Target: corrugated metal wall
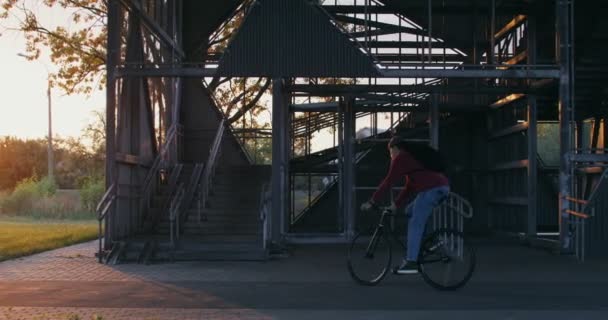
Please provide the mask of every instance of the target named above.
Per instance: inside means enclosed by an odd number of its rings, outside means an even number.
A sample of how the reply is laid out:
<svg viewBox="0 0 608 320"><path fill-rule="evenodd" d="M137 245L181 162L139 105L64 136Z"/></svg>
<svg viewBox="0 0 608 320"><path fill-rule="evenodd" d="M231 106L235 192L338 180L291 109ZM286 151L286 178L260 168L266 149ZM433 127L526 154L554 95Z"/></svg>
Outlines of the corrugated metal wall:
<svg viewBox="0 0 608 320"><path fill-rule="evenodd" d="M588 257L608 257L608 181L604 181L604 185L603 188L599 189L594 207L595 207L595 216L591 218L587 221L586 232L587 254Z"/></svg>
<svg viewBox="0 0 608 320"><path fill-rule="evenodd" d="M221 59L218 73L222 76L257 76L280 77L365 77L377 75L378 73L370 58L360 50L340 31L330 22L330 18L322 12L318 6L303 0L260 0L252 7L239 31L232 40Z"/></svg>

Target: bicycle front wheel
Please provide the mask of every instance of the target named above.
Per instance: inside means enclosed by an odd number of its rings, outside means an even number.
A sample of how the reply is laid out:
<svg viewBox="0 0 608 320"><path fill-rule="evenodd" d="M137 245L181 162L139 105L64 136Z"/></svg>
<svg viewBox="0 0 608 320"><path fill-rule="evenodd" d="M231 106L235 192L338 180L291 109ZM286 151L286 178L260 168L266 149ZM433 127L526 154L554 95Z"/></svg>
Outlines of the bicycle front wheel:
<svg viewBox="0 0 608 320"><path fill-rule="evenodd" d="M422 277L428 284L437 289L442 290L455 290L465 285L469 280L474 272L476 261L475 252L473 248L465 241L462 233L455 230L447 229L440 229L428 236L422 244L418 260Z"/></svg>
<svg viewBox="0 0 608 320"><path fill-rule="evenodd" d="M363 285L373 286L378 284L386 275L390 267L392 257L391 250L391 243L383 233L379 230L371 236L359 233L352 241L348 253L348 269L351 276L354 280Z"/></svg>

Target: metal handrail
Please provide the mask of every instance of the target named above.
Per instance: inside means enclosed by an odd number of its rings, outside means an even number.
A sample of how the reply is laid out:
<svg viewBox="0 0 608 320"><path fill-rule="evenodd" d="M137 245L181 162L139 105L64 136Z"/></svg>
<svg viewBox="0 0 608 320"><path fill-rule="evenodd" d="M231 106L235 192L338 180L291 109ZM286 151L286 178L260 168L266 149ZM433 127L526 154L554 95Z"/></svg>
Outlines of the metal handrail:
<svg viewBox="0 0 608 320"><path fill-rule="evenodd" d="M172 198L169 210L170 218L169 216L170 224L170 241L173 248L175 247L175 240L179 240L179 214L180 209L185 193L185 191L183 183L180 183L173 197Z"/></svg>
<svg viewBox="0 0 608 320"><path fill-rule="evenodd" d="M260 216L259 217L262 224L262 235L263 239L262 240L264 250L266 247L268 227L267 207L268 199L269 199L266 195L269 185L269 183L263 183L260 194L259 206L258 208Z"/></svg>
<svg viewBox="0 0 608 320"><path fill-rule="evenodd" d="M573 197L567 195L563 195L562 198L570 203L570 209L562 209L564 214L567 214L569 218L568 224L569 224L568 236L566 238L566 242L563 244L564 248L569 248L572 244L576 256L580 261L585 262L585 257L586 237L585 232L587 222L595 216L595 202L600 193L603 188L608 188L606 184L608 180L608 170L604 170L599 180L591 194L587 200Z"/></svg>
<svg viewBox="0 0 608 320"><path fill-rule="evenodd" d="M102 261L102 223L105 219L109 210L114 202L116 198L115 188L115 184L112 184L106 191L102 197L96 208L96 212L98 223L98 241L99 245L98 256L98 262L101 263Z"/></svg>
<svg viewBox="0 0 608 320"><path fill-rule="evenodd" d="M235 129L233 127L231 123L229 123L227 118L223 111L219 107L220 105L217 100L215 96L215 92L208 90L209 96L216 108L215 108L222 120L221 120L224 124L224 129L228 129L231 135L236 138L236 136L234 133ZM239 139L235 139L246 158L249 164L253 163L252 157L249 153L247 149ZM207 82L203 78L203 82L206 88L208 88Z"/></svg>
<svg viewBox="0 0 608 320"><path fill-rule="evenodd" d="M438 207L445 206L457 211L458 214L465 218L469 219L473 217L473 211L472 206L468 200L461 196L451 191L448 196ZM354 190L365 190L370 191L377 190L377 187L355 187ZM401 187L394 187L390 189L393 191L400 191L404 189ZM447 200L453 199L457 202L462 204L462 206L459 204L455 205Z"/></svg>
<svg viewBox="0 0 608 320"><path fill-rule="evenodd" d="M155 177L157 176L162 164L165 165L163 162L163 158L169 150L169 148L174 141L177 135L177 124L173 124L170 128L167 134L165 142L162 146L144 180L141 193L142 197L140 201L139 208L140 212L143 212L146 208L147 204L149 204L151 195L152 185L156 181ZM143 223L143 219L141 222Z"/></svg>
<svg viewBox="0 0 608 320"><path fill-rule="evenodd" d="M226 119L222 119L219 125L212 147L210 151L209 157L204 169L202 180L200 183L200 186L198 196L198 214L199 224L201 221L201 207L205 208L207 203L209 192L210 194L211 184L212 180L215 174L216 165L219 153L221 149L221 143L225 128L225 123Z"/></svg>

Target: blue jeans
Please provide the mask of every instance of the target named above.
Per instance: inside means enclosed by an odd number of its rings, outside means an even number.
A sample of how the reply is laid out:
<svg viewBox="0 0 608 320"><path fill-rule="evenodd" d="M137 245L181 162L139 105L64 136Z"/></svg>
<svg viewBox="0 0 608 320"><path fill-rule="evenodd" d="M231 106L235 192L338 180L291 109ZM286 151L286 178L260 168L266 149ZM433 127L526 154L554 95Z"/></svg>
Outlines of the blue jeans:
<svg viewBox="0 0 608 320"><path fill-rule="evenodd" d="M409 217L407 239L406 261L417 261L422 239L425 229L426 223L434 208L449 194L450 190L449 186L443 186L424 191L419 193L409 206L406 209L406 216Z"/></svg>

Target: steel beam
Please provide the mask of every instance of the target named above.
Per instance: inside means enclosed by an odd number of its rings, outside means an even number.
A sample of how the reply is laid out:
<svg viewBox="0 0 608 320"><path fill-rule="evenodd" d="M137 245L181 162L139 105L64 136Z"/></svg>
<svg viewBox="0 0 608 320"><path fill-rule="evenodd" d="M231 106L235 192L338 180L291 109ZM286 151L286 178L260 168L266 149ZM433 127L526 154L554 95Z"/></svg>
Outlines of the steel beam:
<svg viewBox="0 0 608 320"><path fill-rule="evenodd" d="M537 66L530 66L527 70L521 67L503 70L493 68L511 68L514 66L483 66L491 69L466 69L467 67L474 68L480 68L480 66L464 66L459 69L432 69L432 65L425 69L398 69L381 70L381 75L377 78L499 78L522 79L555 79L559 78L559 71L557 67L549 66L538 66L543 68L536 68ZM209 68L157 66L123 66L116 69L115 76L118 78L129 76L134 77L194 77L198 78L209 77L214 77L216 72L216 68Z"/></svg>
<svg viewBox="0 0 608 320"><path fill-rule="evenodd" d="M285 104L284 89L284 80L276 77L273 81L272 134L273 134L272 145L272 212L270 221L271 241L276 244L280 243L281 239L281 235L284 228L284 224L289 213L288 206L288 161L289 148L287 135L288 129L288 110Z"/></svg>
<svg viewBox="0 0 608 320"><path fill-rule="evenodd" d="M608 162L608 153L584 153L582 154L570 154L566 157L569 161L573 162L582 163L589 162L587 163L600 162Z"/></svg>
<svg viewBox="0 0 608 320"><path fill-rule="evenodd" d="M416 29L414 28L395 25L382 22L373 21L347 16L337 15L333 18L338 21L355 24L356 25L367 25L371 27L377 28L381 30L393 33L399 33L399 32L417 35L425 36L425 31L421 29Z"/></svg>
<svg viewBox="0 0 608 320"><path fill-rule="evenodd" d="M570 19L569 1L556 1L556 22L557 40L556 53L560 67L559 96L560 146L560 172L559 177L560 195L559 199L560 203L559 221L560 229L560 241L561 249L565 251L569 251L570 243L571 239L569 233L569 221L570 217L567 211L571 209L569 201L564 198L568 196L573 196L573 191L571 169L571 164L567 156L572 149L572 106L573 89L572 80L572 56L573 50L572 46Z"/></svg>
<svg viewBox="0 0 608 320"><path fill-rule="evenodd" d="M527 170L528 175L527 186L528 205L527 216L527 228L526 233L528 237L535 237L537 234L537 199L538 193L537 189L538 183L538 172L537 127L538 114L537 99L535 95L528 95L527 122L527 128L528 166ZM537 60L537 20L535 15L528 16L526 29L527 33L527 64L536 64Z"/></svg>
<svg viewBox="0 0 608 320"><path fill-rule="evenodd" d="M160 26L151 18L144 12L140 4L132 0L119 0L123 5L131 14L135 14L139 16L142 20L145 27L158 39L177 53L183 58L185 54L181 47L175 42L173 38L166 33L161 26Z"/></svg>
<svg viewBox="0 0 608 320"><path fill-rule="evenodd" d="M526 232L527 236L536 236L537 230L537 187L538 181L537 172L538 174L537 165L537 101L536 96L531 95L528 97L527 124L528 129L527 132L528 159L527 174L527 195L528 199L527 222L527 228Z"/></svg>
<svg viewBox="0 0 608 320"><path fill-rule="evenodd" d="M106 67L108 71L106 75L106 148L105 173L105 179L106 189L117 182L116 177L116 126L116 79L113 71L120 58L120 29L121 24L120 17L120 5L117 0L108 0L108 6L107 21L108 25L107 32L107 48ZM113 215L109 214L105 224L104 249L109 249L112 243L114 227ZM109 209L115 211L115 207Z"/></svg>
<svg viewBox="0 0 608 320"><path fill-rule="evenodd" d="M439 147L439 98L438 94L432 94L430 97L431 101L430 105L429 116L430 121L429 125L429 129L430 145L436 149L440 148Z"/></svg>
<svg viewBox="0 0 608 320"><path fill-rule="evenodd" d="M364 6L344 5L323 5L322 8L328 12L334 14L363 14L367 12L374 14L391 14L400 13L399 9L393 6L368 6L366 9ZM433 8L434 14L443 16L444 15L455 15L460 16L465 15L470 15L474 13L475 7L470 5L446 5ZM514 5L506 4L501 6L499 11L497 13L501 15L508 16L518 14L526 13L531 9L525 5ZM407 3L407 11L403 13L410 15L422 15L427 13L427 9L426 5L421 5L414 3ZM489 7L480 7L476 9L481 13L488 13L491 9Z"/></svg>
<svg viewBox="0 0 608 320"><path fill-rule="evenodd" d="M417 93L446 93L479 94L495 94L497 95L511 93L531 93L537 90L528 86L496 86L492 87L486 86L476 88L472 86L450 86L428 85L311 85L306 84L302 85L288 85L285 90L296 93L304 93L315 96L337 96L349 94L356 94L379 93L383 92L392 93L419 92Z"/></svg>
<svg viewBox="0 0 608 320"><path fill-rule="evenodd" d="M424 48L428 46L428 42L410 41L380 41L369 41L368 44L371 48L384 48L382 49L391 48L400 48L409 49ZM456 48L472 46L474 42L463 41L459 42L453 41L447 42L433 42L435 48L441 48L445 47L449 49ZM483 43L482 41L477 41L478 44Z"/></svg>
<svg viewBox="0 0 608 320"><path fill-rule="evenodd" d="M176 77L197 78L214 77L216 73L216 68L197 68L193 67L189 68L185 68L177 66L173 67L169 66L161 66L157 67L153 66L122 66L115 69L114 75L116 78L133 77Z"/></svg>
<svg viewBox="0 0 608 320"><path fill-rule="evenodd" d="M508 69L504 70L496 69L485 70L449 69L444 70L440 69L421 69L381 70L382 77L387 78L483 78L538 79L551 78L558 79L560 75L558 67L553 67L538 69L531 66L530 69ZM511 66L504 66L505 69Z"/></svg>
<svg viewBox="0 0 608 320"><path fill-rule="evenodd" d="M355 144L354 146L356 127L356 117L354 109L355 102L354 98L350 97L345 100L342 111L344 116L344 149L343 190L345 226L345 232L348 239L352 239L355 234L355 219L356 215L355 208L355 202L356 200L354 196L355 178Z"/></svg>

